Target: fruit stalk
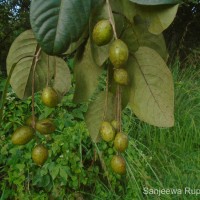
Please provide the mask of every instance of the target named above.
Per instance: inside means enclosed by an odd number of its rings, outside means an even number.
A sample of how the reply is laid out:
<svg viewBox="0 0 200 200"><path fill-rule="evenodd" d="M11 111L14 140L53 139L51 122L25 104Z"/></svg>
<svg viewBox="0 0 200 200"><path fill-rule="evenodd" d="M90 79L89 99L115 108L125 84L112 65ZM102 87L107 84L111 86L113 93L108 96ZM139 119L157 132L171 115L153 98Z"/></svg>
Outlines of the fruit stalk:
<svg viewBox="0 0 200 200"><path fill-rule="evenodd" d="M109 20L111 24L113 29L114 37L116 39L118 39L115 26L115 23L112 17L112 11L109 0L106 0L106 2L108 6L106 7L108 7L109 19Z"/></svg>
<svg viewBox="0 0 200 200"><path fill-rule="evenodd" d="M49 61L49 56L48 54L47 66L48 64L47 74L47 78L46 87L48 87L49 86L50 74Z"/></svg>
<svg viewBox="0 0 200 200"><path fill-rule="evenodd" d="M121 128L122 130L121 125L121 88L119 84L117 84L116 97L117 102L116 105L117 114L116 115L116 120L118 121L119 125L118 131L121 132Z"/></svg>
<svg viewBox="0 0 200 200"><path fill-rule="evenodd" d="M37 53L35 56L34 61L34 65L32 69L32 106L31 104L32 108L32 126L34 130L36 129L35 114L35 104L34 100L35 88L35 73L37 62L39 61L39 57L41 52L41 48L39 48L39 50L37 46Z"/></svg>
<svg viewBox="0 0 200 200"><path fill-rule="evenodd" d="M106 84L106 95L105 102L104 111L103 120L101 121L105 121L106 116L108 107L108 97L109 83L109 68L107 68Z"/></svg>

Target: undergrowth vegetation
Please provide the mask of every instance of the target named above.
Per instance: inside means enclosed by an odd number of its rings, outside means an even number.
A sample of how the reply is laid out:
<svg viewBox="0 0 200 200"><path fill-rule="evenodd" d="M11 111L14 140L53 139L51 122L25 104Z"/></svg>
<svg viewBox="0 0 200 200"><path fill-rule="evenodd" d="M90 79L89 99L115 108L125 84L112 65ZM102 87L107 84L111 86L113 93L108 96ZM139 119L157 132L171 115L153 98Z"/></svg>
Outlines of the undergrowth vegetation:
<svg viewBox="0 0 200 200"><path fill-rule="evenodd" d="M31 155L31 151L35 144L33 141L24 146L15 146L10 142L11 135L16 128L23 124L25 120L31 113L31 99L24 101L19 101L10 88L6 103L2 127L0 129L0 200L11 199L29 200L30 199L39 200L52 199L75 199L113 200L120 199L128 200L151 199L188 199L188 195L143 195L143 188L177 188L184 189L185 187L198 188L200 180L199 170L200 160L199 147L200 129L200 69L189 66L181 71L178 61L172 68L175 85L175 127L167 129L158 128L145 124L137 119L128 106L123 112L122 118L123 122L123 129L129 136L129 146L125 154L127 165L127 176L122 176L114 174L110 168L110 160L116 152L112 147L112 143L101 142L96 144L91 142L85 123L83 122L84 114L87 109L87 104L75 104L72 102L74 86L70 91L63 99L59 106L55 109L48 108L43 106L39 99L39 94L36 95L36 114L39 119L50 117L54 118L57 128L55 133L49 136L40 136L43 143L47 145L51 159L47 160L43 167L38 167L32 162ZM189 199L198 199L196 195L191 195ZM0 89L3 90L3 83Z"/></svg>

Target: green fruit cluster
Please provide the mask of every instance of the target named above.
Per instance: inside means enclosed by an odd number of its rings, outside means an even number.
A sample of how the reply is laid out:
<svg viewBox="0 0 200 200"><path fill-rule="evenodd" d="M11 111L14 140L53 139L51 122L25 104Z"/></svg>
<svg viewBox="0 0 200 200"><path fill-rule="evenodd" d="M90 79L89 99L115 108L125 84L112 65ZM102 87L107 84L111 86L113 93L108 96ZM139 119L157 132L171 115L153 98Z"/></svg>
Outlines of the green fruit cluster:
<svg viewBox="0 0 200 200"><path fill-rule="evenodd" d="M111 44L109 52L109 58L114 67L114 79L117 84L124 85L128 85L129 80L128 73L124 68L128 59L129 53L127 45L122 41L122 40L118 39Z"/></svg>
<svg viewBox="0 0 200 200"><path fill-rule="evenodd" d="M127 46L123 41L119 39L115 39L110 46L109 53L109 58L114 67L114 79L117 84L124 85L128 85L129 80L128 73L124 68L127 62L129 55L129 51ZM112 26L109 20L103 19L105 20L101 20L94 26L92 34L93 41L96 45L101 46L108 44L112 39L113 37L113 31Z"/></svg>
<svg viewBox="0 0 200 200"><path fill-rule="evenodd" d="M115 150L117 150L118 154L114 156L113 157L110 164L114 172L121 175L126 173L126 163L122 155L118 155L123 152L127 149L128 145L128 136L125 134L121 132L119 132L119 128L120 126L118 121L114 120L110 122L107 121L103 121L101 124L100 129L99 131L102 139L107 142L113 142Z"/></svg>
<svg viewBox="0 0 200 200"><path fill-rule="evenodd" d="M123 157L119 154L123 152L127 149L128 145L128 139L127 135L119 131L120 129L120 125L118 121L114 120L112 122L104 121L101 123L99 132L101 136L102 139L107 142L112 142L113 140L114 147L118 154L113 157L110 164L113 171L119 174L125 174L126 172L126 163ZM119 39L115 39L111 44L110 46L109 53L109 57L110 61L114 67L114 79L117 84L122 85L128 85L129 80L128 73L124 68L127 62L129 55L129 51L127 46L123 41ZM109 20L100 20L94 27L92 34L93 42L98 46L106 45L107 44L112 40L113 36L113 28Z"/></svg>
<svg viewBox="0 0 200 200"><path fill-rule="evenodd" d="M31 116L25 120L25 125L18 128L15 131L12 135L11 140L13 144L18 145L24 145L31 141L34 137L37 137L36 132L36 131L45 136L50 134L54 132L56 128L56 127L52 119L46 118L48 119L43 119L39 120L34 116L35 117ZM48 149L42 144L38 144L33 148L32 153L32 159L36 165L41 166L45 163L48 157ZM55 107L58 103L58 95L56 91L52 88L50 87L45 87L42 93L41 99L44 104L49 107Z"/></svg>

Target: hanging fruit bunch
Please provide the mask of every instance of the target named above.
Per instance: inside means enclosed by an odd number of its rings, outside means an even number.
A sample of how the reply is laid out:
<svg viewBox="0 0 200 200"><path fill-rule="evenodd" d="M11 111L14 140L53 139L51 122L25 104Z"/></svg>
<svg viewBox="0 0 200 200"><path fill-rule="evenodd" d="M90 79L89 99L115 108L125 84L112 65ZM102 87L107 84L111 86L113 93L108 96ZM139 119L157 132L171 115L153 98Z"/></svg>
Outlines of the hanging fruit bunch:
<svg viewBox="0 0 200 200"><path fill-rule="evenodd" d="M126 170L126 163L123 157L119 154L123 152L127 149L128 145L128 139L127 135L121 132L121 86L128 85L128 72L124 69L129 55L129 51L127 46L122 40L118 39L116 31L114 26L111 25L115 23L109 21L109 19L103 19L98 22L94 27L92 34L93 41L97 46L101 46L106 45L111 41L113 37L113 32L115 37L110 46L109 51L109 60L113 66L109 65L110 69L114 71L113 76L114 80L117 85L118 90L116 90L117 103L116 104L116 119L111 122L107 121L102 122L100 128L100 133L101 137L104 141L109 142L114 141L114 148L118 151L117 155L113 156L111 162L111 166L114 172L121 174L125 174ZM105 121L107 109L107 100L106 102L104 116ZM107 77L107 82L109 82L109 77ZM107 83L107 88L109 84ZM106 90L108 93L108 88Z"/></svg>
<svg viewBox="0 0 200 200"><path fill-rule="evenodd" d="M37 143L32 150L32 159L36 165L41 166L45 163L48 158L48 150L46 146L41 143L40 139L37 135L36 132L43 135L47 135L52 134L55 130L56 128L54 123L53 120L48 118L39 120L36 118L34 114L33 115L27 118L25 122L25 125L18 128L15 131L12 135L11 139L13 144L18 145L24 145L31 141L33 139L35 139L36 143ZM51 108L56 106L58 103L58 95L56 91L51 87L46 87L42 92L41 98L43 103L47 106ZM32 113L34 113L34 104L32 104L32 109L33 109ZM32 103L34 103L34 100L32 100Z"/></svg>
<svg viewBox="0 0 200 200"><path fill-rule="evenodd" d="M26 124L15 131L11 139L14 144L25 144L35 138L37 143L32 152L32 158L36 164L43 165L48 156L47 148L37 139L37 133L44 134L51 134L56 130L52 119L36 119L34 108L34 93L42 91L41 99L46 106L54 108L68 91L71 85L71 78L69 69L63 58L73 53L75 64L73 70L75 82L74 103L90 102L84 118L92 140L96 144L102 139L106 142L112 142L116 153L110 161L110 165L114 172L125 175L126 169L126 162L122 154L128 148L128 135L123 132L123 126L121 118L123 109L128 105L139 119L154 126L163 127L171 127L174 123L174 92L172 75L166 64L168 56L164 39L162 33L172 22L176 15L179 0L145 0L141 1L135 0L92 0L82 1L78 0L52 1L32 0L30 8L30 21L32 29L24 32L16 38L11 47L7 59L8 80L17 96L22 100L32 95L32 117L27 120ZM101 91L92 98L98 86L99 77L106 70L105 90ZM6 98L3 94L2 109ZM0 112L1 119L4 112Z"/></svg>

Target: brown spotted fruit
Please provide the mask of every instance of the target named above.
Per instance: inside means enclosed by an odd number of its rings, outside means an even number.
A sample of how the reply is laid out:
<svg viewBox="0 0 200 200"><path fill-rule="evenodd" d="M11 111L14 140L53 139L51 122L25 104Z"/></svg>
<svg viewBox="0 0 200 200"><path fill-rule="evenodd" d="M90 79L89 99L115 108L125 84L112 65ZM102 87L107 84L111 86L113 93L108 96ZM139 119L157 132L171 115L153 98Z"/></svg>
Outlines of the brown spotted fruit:
<svg viewBox="0 0 200 200"><path fill-rule="evenodd" d="M114 146L117 151L122 152L123 152L127 149L128 145L128 136L126 134L119 132L118 132L115 137L114 142Z"/></svg>
<svg viewBox="0 0 200 200"><path fill-rule="evenodd" d="M41 166L45 163L48 158L48 150L44 145L40 144L36 146L35 146L32 151L32 158L35 164L39 166Z"/></svg>
<svg viewBox="0 0 200 200"><path fill-rule="evenodd" d="M28 126L31 126L32 128L33 116L32 115L30 116L25 120L25 124ZM38 120L34 115L34 118L35 122Z"/></svg>
<svg viewBox="0 0 200 200"><path fill-rule="evenodd" d="M112 159L111 160L111 164L110 162L112 170L116 173L122 175L126 173L126 164L125 160L122 156L118 155L114 155Z"/></svg>
<svg viewBox="0 0 200 200"><path fill-rule="evenodd" d="M129 79L128 74L126 70L122 68L118 69L115 69L114 72L114 78L115 82L121 85L128 85Z"/></svg>
<svg viewBox="0 0 200 200"><path fill-rule="evenodd" d="M113 141L115 136L115 131L111 124L109 122L105 121L103 121L100 127L100 134L102 139L107 142Z"/></svg>
<svg viewBox="0 0 200 200"><path fill-rule="evenodd" d="M121 40L119 39L115 40L111 45L109 51L109 58L114 67L117 68L123 67L126 63L128 59L129 53L127 45Z"/></svg>
<svg viewBox="0 0 200 200"><path fill-rule="evenodd" d="M56 127L52 119L48 118L47 119L43 119L36 122L36 130L42 134L44 134L44 135L53 133L55 131Z"/></svg>
<svg viewBox="0 0 200 200"><path fill-rule="evenodd" d="M92 37L94 42L97 46L101 46L105 45L109 43L113 37L113 31L112 26L109 20L104 19L97 22L97 23L94 27L92 34Z"/></svg>
<svg viewBox="0 0 200 200"><path fill-rule="evenodd" d="M17 128L13 134L11 138L12 143L18 145L23 145L28 143L34 136L35 131L34 130L32 127L27 126L23 126L18 128Z"/></svg>
<svg viewBox="0 0 200 200"><path fill-rule="evenodd" d="M57 93L55 89L51 87L47 87L43 89L41 98L43 103L48 107L52 108L56 106L58 104L59 100L58 94Z"/></svg>
<svg viewBox="0 0 200 200"><path fill-rule="evenodd" d="M117 132L118 129L119 131L120 125L120 124L117 120L113 120L112 119L111 124Z"/></svg>

